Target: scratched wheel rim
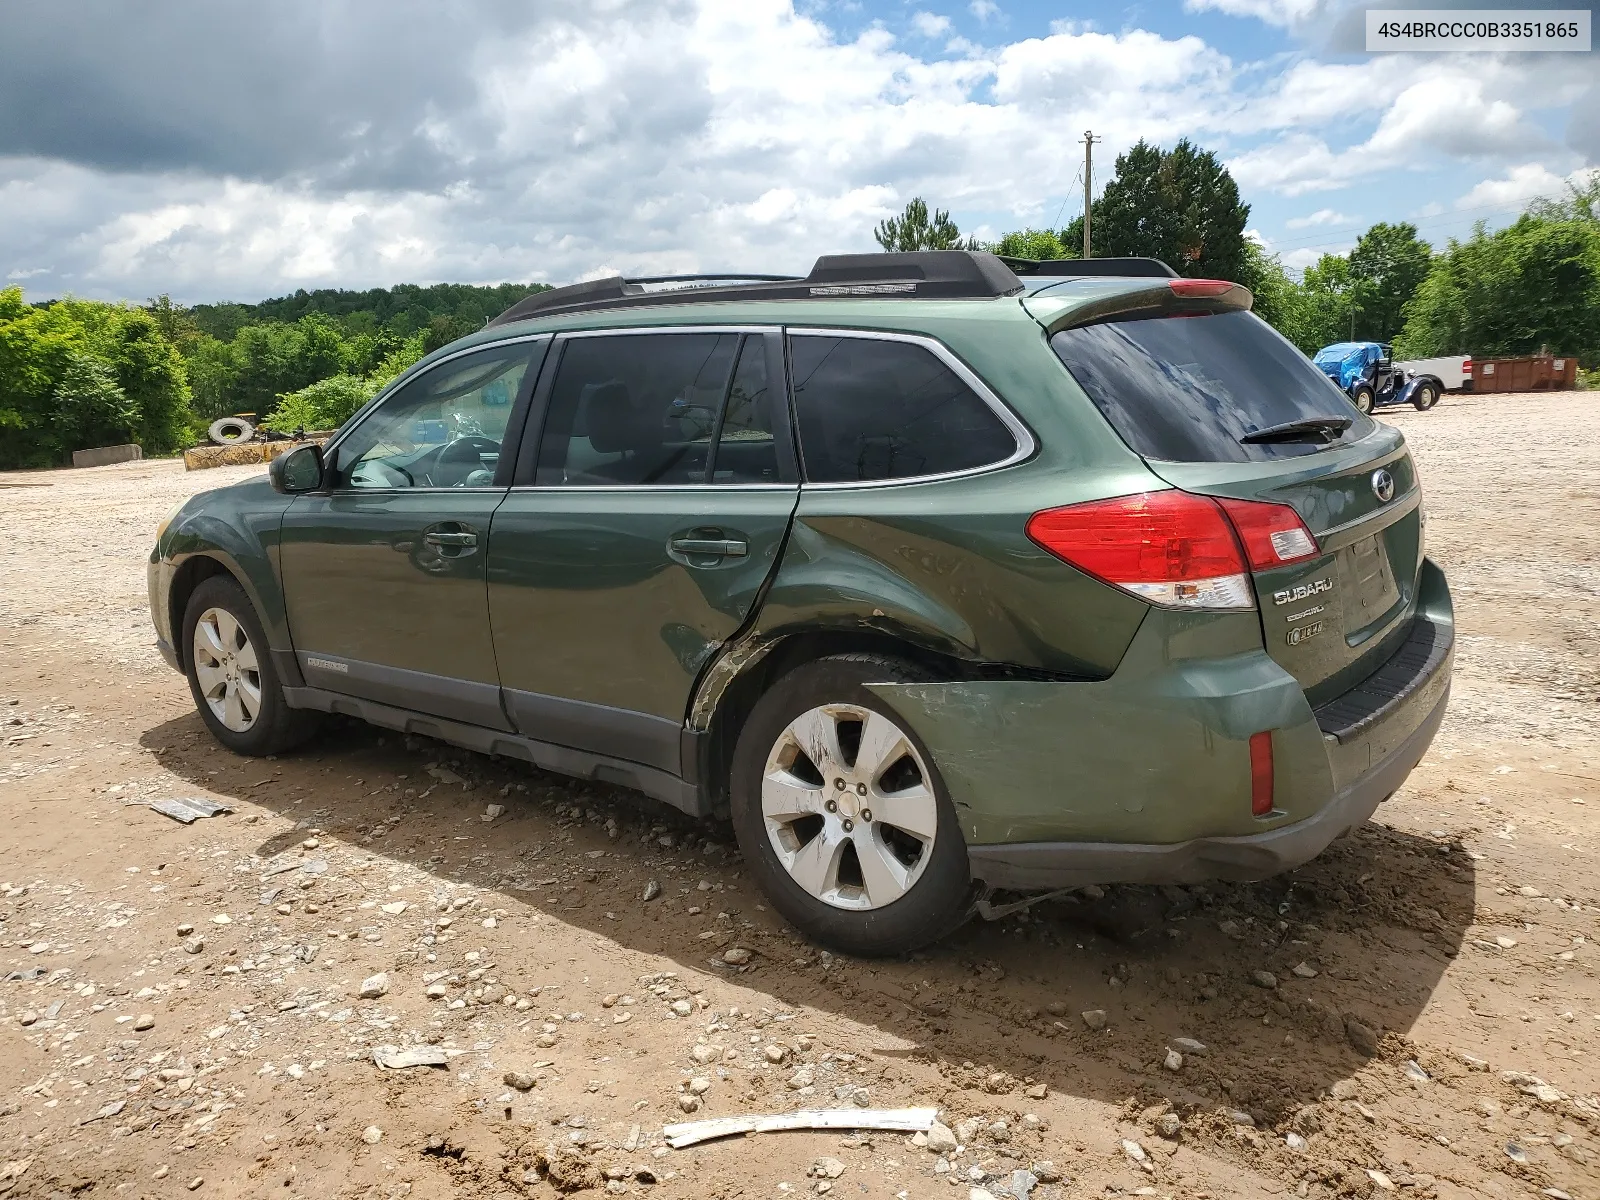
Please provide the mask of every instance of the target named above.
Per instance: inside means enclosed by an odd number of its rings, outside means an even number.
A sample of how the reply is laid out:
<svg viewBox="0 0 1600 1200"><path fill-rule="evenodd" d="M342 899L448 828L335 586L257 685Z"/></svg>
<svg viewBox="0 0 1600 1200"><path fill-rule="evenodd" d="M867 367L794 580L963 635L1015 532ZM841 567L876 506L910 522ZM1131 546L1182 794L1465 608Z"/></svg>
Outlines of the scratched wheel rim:
<svg viewBox="0 0 1600 1200"><path fill-rule="evenodd" d="M260 713L262 688L257 653L244 627L232 613L220 608L209 608L202 613L195 626L192 645L192 662L202 699L218 722L232 732L243 733L252 728Z"/></svg>
<svg viewBox="0 0 1600 1200"><path fill-rule="evenodd" d="M762 780L761 807L767 838L780 864L795 883L814 898L835 908L873 911L894 903L914 887L929 863L938 829L938 807L928 768L909 736L889 716L851 703L815 706L788 723L768 754Z"/></svg>

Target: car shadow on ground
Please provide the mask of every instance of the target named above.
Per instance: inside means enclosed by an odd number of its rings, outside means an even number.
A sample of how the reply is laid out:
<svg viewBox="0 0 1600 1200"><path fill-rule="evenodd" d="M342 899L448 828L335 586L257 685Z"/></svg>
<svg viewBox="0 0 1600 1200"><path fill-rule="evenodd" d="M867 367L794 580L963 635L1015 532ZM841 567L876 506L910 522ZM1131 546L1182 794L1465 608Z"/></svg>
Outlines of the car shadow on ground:
<svg viewBox="0 0 1600 1200"><path fill-rule="evenodd" d="M299 825L256 848L263 858L293 847L311 827L371 854L409 863L444 881L490 892L509 911L527 906L624 947L673 960L683 977L717 975L770 994L779 1004L807 1006L882 1030L880 1053L934 1063L950 1086L1011 1093L1035 1084L1136 1112L1151 1104L1249 1114L1258 1125L1280 1125L1377 1054L1399 1061L1412 1056L1403 1041L1454 956L1474 913L1474 864L1462 848L1369 823L1295 873L1258 883L1155 888L1119 886L1043 904L996 922L973 921L943 942L900 960L862 962L819 953L765 907L740 863L727 825L694 822L641 796L337 719L306 749L273 761L238 759L216 745L193 713L148 730L140 740L171 773L217 793L267 807ZM1167 1069L1166 1053L1180 1037L1204 1044L1177 1070ZM747 966L727 966L720 954L737 946L755 952ZM492 825L480 820L490 802L508 807ZM659 899L641 899L651 879L662 886Z"/></svg>

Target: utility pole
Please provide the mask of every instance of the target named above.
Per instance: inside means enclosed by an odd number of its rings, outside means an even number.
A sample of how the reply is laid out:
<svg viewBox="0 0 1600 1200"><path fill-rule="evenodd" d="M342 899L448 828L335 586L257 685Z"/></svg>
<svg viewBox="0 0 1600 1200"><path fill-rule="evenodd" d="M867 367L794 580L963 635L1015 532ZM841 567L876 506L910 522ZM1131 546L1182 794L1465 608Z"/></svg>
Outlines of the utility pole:
<svg viewBox="0 0 1600 1200"><path fill-rule="evenodd" d="M1092 181L1092 145L1104 139L1095 137L1091 131L1086 131L1083 140L1085 148L1085 158L1083 175L1084 185L1083 259L1092 258L1091 223Z"/></svg>

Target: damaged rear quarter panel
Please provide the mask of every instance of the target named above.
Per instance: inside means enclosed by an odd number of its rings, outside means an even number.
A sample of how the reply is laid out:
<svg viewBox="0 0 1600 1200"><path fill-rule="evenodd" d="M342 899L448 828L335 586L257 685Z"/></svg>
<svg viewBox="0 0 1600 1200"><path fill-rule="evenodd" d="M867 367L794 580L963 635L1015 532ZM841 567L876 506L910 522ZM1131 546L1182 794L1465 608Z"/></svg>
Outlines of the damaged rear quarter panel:
<svg viewBox="0 0 1600 1200"><path fill-rule="evenodd" d="M954 803L969 845L1062 841L1172 844L1195 837L1254 834L1312 815L1331 793L1332 783L1321 733L1297 683L1265 654L1256 614L1178 613L1151 609L1114 676L1098 682L979 681L910 685L868 685L899 712L930 749ZM1274 730L1276 812L1262 819L1251 814L1248 738L1260 730Z"/></svg>

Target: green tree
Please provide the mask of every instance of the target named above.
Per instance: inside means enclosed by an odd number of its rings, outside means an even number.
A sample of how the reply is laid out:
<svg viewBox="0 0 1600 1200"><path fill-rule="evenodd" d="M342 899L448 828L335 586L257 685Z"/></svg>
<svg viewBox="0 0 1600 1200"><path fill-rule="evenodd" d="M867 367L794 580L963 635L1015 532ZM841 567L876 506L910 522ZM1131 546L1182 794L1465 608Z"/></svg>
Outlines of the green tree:
<svg viewBox="0 0 1600 1200"><path fill-rule="evenodd" d="M1235 181L1213 152L1202 150L1184 138L1169 152L1142 140L1117 158L1113 175L1099 198L1092 203L1092 253L1097 257L1146 256L1163 260L1181 275L1239 280L1245 273L1247 259L1244 232L1251 206L1241 203ZM1081 218L1068 231L1067 243L1081 245Z"/></svg>
<svg viewBox="0 0 1600 1200"><path fill-rule="evenodd" d="M332 430L340 427L375 394L377 387L373 380L347 374L340 374L313 383L307 387L280 397L272 415L262 423L268 428L282 433L292 433L301 428L310 431Z"/></svg>
<svg viewBox="0 0 1600 1200"><path fill-rule="evenodd" d="M480 326L458 316L440 315L432 318L422 333L424 353L430 353L476 330Z"/></svg>
<svg viewBox="0 0 1600 1200"><path fill-rule="evenodd" d="M1567 195L1559 199L1539 197L1530 204L1528 211L1530 215L1549 220L1564 220L1600 222L1600 169L1593 169L1585 175L1581 184L1566 183Z"/></svg>
<svg viewBox="0 0 1600 1200"><path fill-rule="evenodd" d="M982 247L998 255L1038 261L1047 261L1078 257L1078 251L1064 245L1062 235L1052 231L1027 228L1004 234L999 241Z"/></svg>
<svg viewBox="0 0 1600 1200"><path fill-rule="evenodd" d="M1291 278L1276 255L1270 255L1257 241L1246 239L1244 267L1237 281L1250 288L1254 296L1253 311L1303 351L1313 354L1320 344L1312 344L1315 334L1308 330L1306 296L1299 283Z"/></svg>
<svg viewBox="0 0 1600 1200"><path fill-rule="evenodd" d="M1430 272L1432 247L1418 237L1416 227L1408 223L1391 224L1379 222L1361 235L1348 257L1350 277L1360 284L1360 311L1355 315L1354 340L1389 342L1398 334L1403 324L1402 311Z"/></svg>
<svg viewBox="0 0 1600 1200"><path fill-rule="evenodd" d="M113 369L118 385L128 400L132 417L130 425L134 440L151 452L160 453L176 449L187 440L191 432L190 394L184 361L176 346L164 336L159 320L143 309L118 307L102 328L96 349Z"/></svg>
<svg viewBox="0 0 1600 1200"><path fill-rule="evenodd" d="M53 459L65 458L73 450L130 441L139 418L136 404L124 393L111 366L102 359L90 353L79 351L69 355L64 370L51 395L52 409L48 431L40 431Z"/></svg>
<svg viewBox="0 0 1600 1200"><path fill-rule="evenodd" d="M961 239L959 230L946 210L935 210L931 218L926 203L919 196L908 203L900 217L886 219L879 224L873 236L885 252L902 252L959 248Z"/></svg>
<svg viewBox="0 0 1600 1200"><path fill-rule="evenodd" d="M1466 242L1452 240L1405 311L1406 322L1396 349L1408 356L1466 353L1483 356L1531 354L1545 348L1560 354L1576 354L1587 367L1600 362L1600 221L1589 219L1552 219L1529 212L1509 227L1491 233L1480 223Z"/></svg>

